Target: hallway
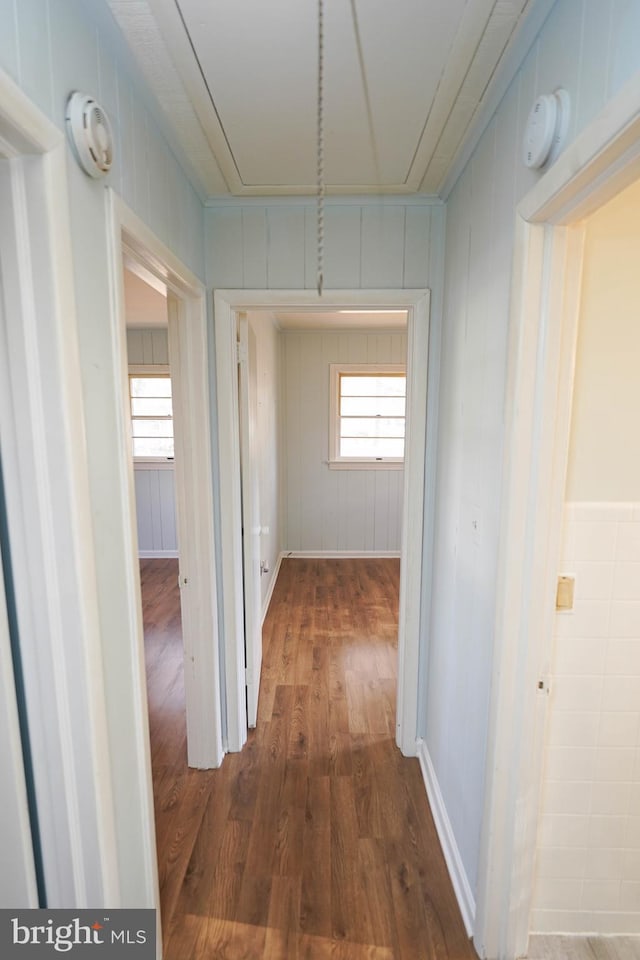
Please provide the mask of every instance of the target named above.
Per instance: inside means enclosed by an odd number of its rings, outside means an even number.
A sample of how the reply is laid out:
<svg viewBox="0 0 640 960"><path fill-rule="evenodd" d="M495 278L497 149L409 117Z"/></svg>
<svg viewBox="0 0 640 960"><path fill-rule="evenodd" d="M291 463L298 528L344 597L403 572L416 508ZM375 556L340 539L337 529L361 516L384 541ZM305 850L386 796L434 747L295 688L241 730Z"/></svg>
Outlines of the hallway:
<svg viewBox="0 0 640 960"><path fill-rule="evenodd" d="M264 628L264 657L257 726L241 754L228 754L220 771L187 770L176 561L141 561L157 835L166 960L198 958L392 960L472 960L475 955L464 930L428 806L418 762L403 758L394 744L399 564L397 560L284 560Z"/></svg>

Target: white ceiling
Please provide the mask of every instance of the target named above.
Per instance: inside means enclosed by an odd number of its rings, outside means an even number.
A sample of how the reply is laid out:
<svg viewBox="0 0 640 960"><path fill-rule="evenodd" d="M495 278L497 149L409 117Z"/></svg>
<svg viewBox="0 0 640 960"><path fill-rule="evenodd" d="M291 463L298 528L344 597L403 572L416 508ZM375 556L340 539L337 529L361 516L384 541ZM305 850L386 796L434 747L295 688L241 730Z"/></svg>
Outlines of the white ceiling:
<svg viewBox="0 0 640 960"><path fill-rule="evenodd" d="M298 310L284 311L282 310L269 314L279 329L284 330L352 329L379 330L401 330L407 326L407 310L336 310L330 311L313 309L302 312Z"/></svg>
<svg viewBox="0 0 640 960"><path fill-rule="evenodd" d="M538 0L325 0L324 52L325 98L325 177L328 193L435 194L439 191L495 75L533 11L549 2ZM107 0L137 59L179 139L204 193L209 196L313 194L316 181L316 137L318 0Z"/></svg>

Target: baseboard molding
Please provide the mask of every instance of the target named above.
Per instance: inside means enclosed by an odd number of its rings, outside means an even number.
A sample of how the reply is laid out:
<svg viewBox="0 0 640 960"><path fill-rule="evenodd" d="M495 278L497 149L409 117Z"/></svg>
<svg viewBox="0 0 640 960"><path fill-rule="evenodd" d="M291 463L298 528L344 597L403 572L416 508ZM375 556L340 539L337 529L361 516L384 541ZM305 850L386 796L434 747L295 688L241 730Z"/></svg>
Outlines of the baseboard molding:
<svg viewBox="0 0 640 960"><path fill-rule="evenodd" d="M177 550L139 550L138 555L139 559L170 558L179 558L179 554Z"/></svg>
<svg viewBox="0 0 640 960"><path fill-rule="evenodd" d="M285 555L286 554L280 553L271 577L267 593L263 602L261 622L263 626L268 611L275 586L282 561Z"/></svg>
<svg viewBox="0 0 640 960"><path fill-rule="evenodd" d="M309 551L292 550L283 552L283 558L308 559L360 559L383 558L400 558L401 554L400 551L323 551L319 550Z"/></svg>
<svg viewBox="0 0 640 960"><path fill-rule="evenodd" d="M474 931L476 906L475 901L455 838L436 775L425 741L420 739L417 743L417 753L429 802L449 873L468 936L472 936Z"/></svg>

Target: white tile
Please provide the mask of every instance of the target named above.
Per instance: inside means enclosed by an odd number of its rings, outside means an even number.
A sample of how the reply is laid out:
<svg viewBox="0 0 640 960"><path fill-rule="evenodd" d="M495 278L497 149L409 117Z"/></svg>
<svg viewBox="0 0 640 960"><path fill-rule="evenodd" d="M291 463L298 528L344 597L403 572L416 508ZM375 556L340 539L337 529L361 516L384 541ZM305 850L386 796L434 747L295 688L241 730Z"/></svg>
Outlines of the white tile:
<svg viewBox="0 0 640 960"><path fill-rule="evenodd" d="M575 541L577 524L568 520L565 516L565 521L563 525L560 550L560 561L564 564L573 562L575 557Z"/></svg>
<svg viewBox="0 0 640 960"><path fill-rule="evenodd" d="M616 549L615 554L616 560L626 562L640 562L640 522L629 523L621 524L618 533Z"/></svg>
<svg viewBox="0 0 640 960"><path fill-rule="evenodd" d="M632 520L636 522L640 522L640 503L635 503L633 506L633 513Z"/></svg>
<svg viewBox="0 0 640 960"><path fill-rule="evenodd" d="M620 896L620 908L624 911L637 911L640 915L640 881L623 881L621 885Z"/></svg>
<svg viewBox="0 0 640 960"><path fill-rule="evenodd" d="M640 638L640 601L625 600L617 600L612 602L609 631L609 636L621 639L630 638Z"/></svg>
<svg viewBox="0 0 640 960"><path fill-rule="evenodd" d="M634 677L610 676L604 678L604 682L602 694L602 711L614 711L633 712L637 710L640 703L640 678Z"/></svg>
<svg viewBox="0 0 640 960"><path fill-rule="evenodd" d="M619 747L632 747L636 745L639 725L639 714L632 712L627 713L619 712L604 712L601 717L598 741L600 746Z"/></svg>
<svg viewBox="0 0 640 960"><path fill-rule="evenodd" d="M640 677L640 638L635 639L620 640L614 639L609 641L607 649L606 662L606 673L610 675L620 675L630 677ZM640 712L640 702L637 708Z"/></svg>
<svg viewBox="0 0 640 960"><path fill-rule="evenodd" d="M536 907L544 909L561 909L572 910L580 908L582 896L582 880L571 879L545 878L538 877L534 893L534 900Z"/></svg>
<svg viewBox="0 0 640 960"><path fill-rule="evenodd" d="M574 502L565 502L565 517L575 522L631 522L634 518L634 510L638 505L633 502L619 502L615 501L607 502Z"/></svg>
<svg viewBox="0 0 640 960"><path fill-rule="evenodd" d="M640 810L638 810L636 816L631 816L627 818L627 827L626 842L628 847L636 850L640 849Z"/></svg>
<svg viewBox="0 0 640 960"><path fill-rule="evenodd" d="M590 817L586 815L556 815L541 817L538 829L537 845L540 849L558 847L584 848L588 846L590 825Z"/></svg>
<svg viewBox="0 0 640 960"><path fill-rule="evenodd" d="M586 599L597 600L609 600L612 594L615 564L611 562L600 562L596 561L588 562L575 560L573 564L573 573L575 577L575 597L579 602Z"/></svg>
<svg viewBox="0 0 640 960"><path fill-rule="evenodd" d="M600 911L609 910L616 910L620 909L620 895L621 881L618 879L614 880L600 881L585 880L583 885L581 907L586 910Z"/></svg>
<svg viewBox="0 0 640 960"><path fill-rule="evenodd" d="M597 743L600 724L600 714L594 711L553 711L549 721L548 740L549 746L594 747Z"/></svg>
<svg viewBox="0 0 640 960"><path fill-rule="evenodd" d="M604 522L587 521L576 523L574 543L574 561L614 561L616 554L616 538L618 526L616 522L612 521ZM627 559L627 557L619 556L618 559Z"/></svg>
<svg viewBox="0 0 640 960"><path fill-rule="evenodd" d="M587 781L600 778L595 777L596 769L596 751L592 749L569 747L553 747L548 749L545 764L545 775L549 780L558 781Z"/></svg>
<svg viewBox="0 0 640 960"><path fill-rule="evenodd" d="M632 815L640 815L640 778L638 781L631 784L630 787L629 812Z"/></svg>
<svg viewBox="0 0 640 960"><path fill-rule="evenodd" d="M591 797L591 814L618 815L626 815L631 807L632 784L628 782L624 783L600 782L592 784Z"/></svg>
<svg viewBox="0 0 640 960"><path fill-rule="evenodd" d="M530 923L531 931L537 933L562 934L582 933L586 930L593 931L594 927L593 913L584 911L569 911L534 909L531 914Z"/></svg>
<svg viewBox="0 0 640 960"><path fill-rule="evenodd" d="M564 710L583 711L593 710L599 706L603 690L604 678L599 676L571 677L558 676L552 680L551 693L552 699L551 703L552 709L560 711Z"/></svg>
<svg viewBox="0 0 640 960"><path fill-rule="evenodd" d="M586 814L590 813L591 790L592 786L591 782L566 783L561 781L546 781L543 786L543 795L542 808L547 815L561 814Z"/></svg>
<svg viewBox="0 0 640 960"><path fill-rule="evenodd" d="M626 844L628 820L627 816L603 816L595 815L590 818L588 846L590 850L606 848L623 848Z"/></svg>
<svg viewBox="0 0 640 960"><path fill-rule="evenodd" d="M624 853L623 863L622 867L623 871L621 875L623 880L640 882L640 850L629 850Z"/></svg>
<svg viewBox="0 0 640 960"><path fill-rule="evenodd" d="M640 600L640 562L617 562L614 567L613 588L613 599Z"/></svg>
<svg viewBox="0 0 640 960"><path fill-rule="evenodd" d="M585 879L598 880L615 880L623 877L627 854L623 849L615 848L602 848L598 849L590 849L586 860Z"/></svg>
<svg viewBox="0 0 640 960"><path fill-rule="evenodd" d="M564 636L558 636L555 643L552 673L557 676L568 676L599 675L604 673L605 661L607 648L606 641L603 637L592 638Z"/></svg>
<svg viewBox="0 0 640 960"><path fill-rule="evenodd" d="M575 603L574 610L563 615L558 614L555 619L555 629L556 637L588 638L603 638L609 635L609 624L610 602L606 600L584 600Z"/></svg>
<svg viewBox="0 0 640 960"><path fill-rule="evenodd" d="M617 911L613 912L601 912L592 914L594 925L592 929L595 934L604 937L614 936L617 937L640 934L640 915L635 912L630 913L628 912ZM635 955L629 955L636 960Z"/></svg>
<svg viewBox="0 0 640 960"><path fill-rule="evenodd" d="M633 779L635 756L635 749L625 748L608 747L598 749L596 758L594 779L598 781L615 782L627 782Z"/></svg>
<svg viewBox="0 0 640 960"><path fill-rule="evenodd" d="M587 859L587 849L559 848L546 848L536 851L536 875L540 878L575 879L581 879L585 874Z"/></svg>

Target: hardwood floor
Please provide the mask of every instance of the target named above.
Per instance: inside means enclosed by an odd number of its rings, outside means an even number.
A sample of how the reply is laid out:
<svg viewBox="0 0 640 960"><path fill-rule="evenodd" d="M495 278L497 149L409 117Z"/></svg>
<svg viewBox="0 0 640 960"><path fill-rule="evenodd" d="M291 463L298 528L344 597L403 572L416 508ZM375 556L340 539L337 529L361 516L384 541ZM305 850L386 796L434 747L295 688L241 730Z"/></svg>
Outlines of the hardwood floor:
<svg viewBox="0 0 640 960"><path fill-rule="evenodd" d="M403 960L473 960L476 955L466 937L426 799L418 762L402 757L394 743L399 563L395 560L284 560L264 628L264 654L257 726L241 753L228 755L219 771L187 770L176 561L141 561L158 851L166 960Z"/></svg>

